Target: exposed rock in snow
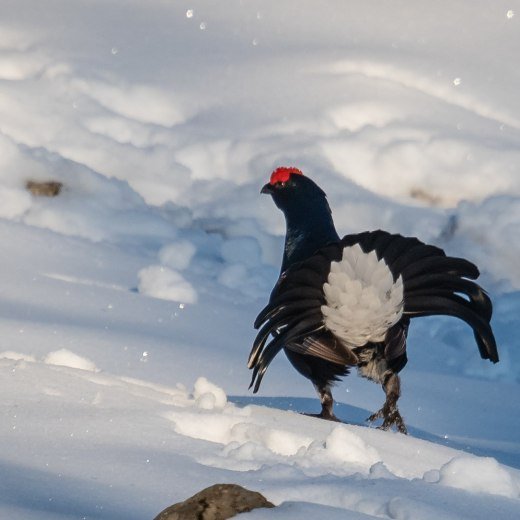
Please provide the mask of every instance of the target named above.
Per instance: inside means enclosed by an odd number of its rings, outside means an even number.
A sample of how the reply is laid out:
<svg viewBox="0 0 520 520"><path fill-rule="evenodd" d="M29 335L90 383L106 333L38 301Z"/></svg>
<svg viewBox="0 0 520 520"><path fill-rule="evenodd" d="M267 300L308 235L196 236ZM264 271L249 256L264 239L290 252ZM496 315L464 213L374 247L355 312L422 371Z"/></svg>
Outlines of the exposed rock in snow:
<svg viewBox="0 0 520 520"><path fill-rule="evenodd" d="M271 508L275 506L259 493L249 490L235 484L216 484L201 491L183 502L169 507L160 513L154 520L189 520L193 519L208 520L225 520L241 513L248 512L258 508Z"/></svg>

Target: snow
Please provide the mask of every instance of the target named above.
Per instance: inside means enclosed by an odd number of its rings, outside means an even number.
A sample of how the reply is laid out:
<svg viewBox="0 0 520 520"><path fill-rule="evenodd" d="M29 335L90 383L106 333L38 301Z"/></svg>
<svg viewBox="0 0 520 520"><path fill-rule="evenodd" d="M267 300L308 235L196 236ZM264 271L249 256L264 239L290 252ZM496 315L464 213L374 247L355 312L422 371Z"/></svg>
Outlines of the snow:
<svg viewBox="0 0 520 520"><path fill-rule="evenodd" d="M193 396L199 407L205 409L223 408L227 402L227 397L223 389L215 385L203 377L197 379L194 385L194 389Z"/></svg>
<svg viewBox="0 0 520 520"><path fill-rule="evenodd" d="M490 493L504 496L512 498L520 498L520 481L509 472L498 464L496 460L492 458L486 458L474 459L462 456L454 458L440 468L439 482L440 484L462 489L476 493Z"/></svg>
<svg viewBox="0 0 520 520"><path fill-rule="evenodd" d="M56 365L90 371L97 371L97 368L93 362L66 349L61 349L56 351L51 352L44 358L43 363L50 365ZM25 356L21 359L31 360Z"/></svg>
<svg viewBox="0 0 520 520"><path fill-rule="evenodd" d="M157 265L153 265L140 270L138 274L139 282L138 288L140 293L157 298L182 302L192 303L196 303L197 299L197 293L190 283L185 280L181 273L163 266Z"/></svg>
<svg viewBox="0 0 520 520"><path fill-rule="evenodd" d="M21 360L35 362L36 360L33 356L24 354L22 353L11 351L0 352L0 359Z"/></svg>
<svg viewBox="0 0 520 520"><path fill-rule="evenodd" d="M186 240L178 240L163 247L159 252L158 257L162 265L170 267L174 269L183 270L189 267L192 259L196 252L196 248L193 243Z"/></svg>
<svg viewBox="0 0 520 520"><path fill-rule="evenodd" d="M520 176L520 112L517 50L520 41L518 1L408 2L333 1L323 5L297 0L230 1L224 6L208 2L67 1L5 0L0 23L0 257L0 388L3 421L0 426L0 517L34 520L152 518L163 508L217 482L233 482L261 492L279 508L249 512L249 518L318 518L510 519L520 517L520 354L516 338L520 313ZM367 427L364 420L384 402L380 388L352 374L335 388L336 414L347 424L328 423L299 413L316 413L320 407L311 385L280 356L270 368L259 396L247 391L250 375L245 365L254 332L252 324L278 276L284 229L283 216L259 190L276 166L296 166L325 188L340 234L378 228L417 236L477 263L494 304L493 322L502 361L494 366L480 359L470 329L455 319L438 317L416 321L409 331L409 362L402 374L400 408L409 430L408 436ZM58 197L36 197L26 190L26 182L60 181L64 187Z"/></svg>

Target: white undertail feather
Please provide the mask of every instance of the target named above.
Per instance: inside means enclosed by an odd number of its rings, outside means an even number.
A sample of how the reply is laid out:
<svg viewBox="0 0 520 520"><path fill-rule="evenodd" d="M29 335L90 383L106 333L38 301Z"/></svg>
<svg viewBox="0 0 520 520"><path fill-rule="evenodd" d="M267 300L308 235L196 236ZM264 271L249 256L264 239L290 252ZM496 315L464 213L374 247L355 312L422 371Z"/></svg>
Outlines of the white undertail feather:
<svg viewBox="0 0 520 520"><path fill-rule="evenodd" d="M324 318L325 327L350 346L361 346L369 342L383 341L388 329L400 320L403 312L403 284L401 276L394 282L392 274L384 259L378 260L375 251L365 253L358 244L344 248L342 260L338 262L332 262L328 280L323 286L326 302L321 308Z"/></svg>

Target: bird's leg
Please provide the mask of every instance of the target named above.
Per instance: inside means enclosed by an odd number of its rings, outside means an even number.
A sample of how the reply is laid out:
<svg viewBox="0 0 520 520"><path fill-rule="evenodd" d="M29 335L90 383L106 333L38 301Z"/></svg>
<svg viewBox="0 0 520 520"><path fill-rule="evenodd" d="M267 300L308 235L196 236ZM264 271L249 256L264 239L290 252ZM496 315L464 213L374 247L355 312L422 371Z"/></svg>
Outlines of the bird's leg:
<svg viewBox="0 0 520 520"><path fill-rule="evenodd" d="M333 410L334 402L330 388L328 385L324 387L317 387L316 389L319 395L320 401L322 406L322 410L319 416L324 419L339 422L339 419L334 415Z"/></svg>
<svg viewBox="0 0 520 520"><path fill-rule="evenodd" d="M378 411L370 416L367 420L372 422L379 418L383 418L383 423L379 428L386 431L394 425L400 433L407 434L407 430L397 406L397 402L400 396L400 380L398 374L391 372L385 376L383 386L386 396L385 402L382 408Z"/></svg>
<svg viewBox="0 0 520 520"><path fill-rule="evenodd" d="M310 416L324 419L337 422L342 422L334 415L333 410L334 401L332 395L331 390L329 385L321 386L315 385L316 390L319 396L322 407L322 411L318 414L305 414Z"/></svg>

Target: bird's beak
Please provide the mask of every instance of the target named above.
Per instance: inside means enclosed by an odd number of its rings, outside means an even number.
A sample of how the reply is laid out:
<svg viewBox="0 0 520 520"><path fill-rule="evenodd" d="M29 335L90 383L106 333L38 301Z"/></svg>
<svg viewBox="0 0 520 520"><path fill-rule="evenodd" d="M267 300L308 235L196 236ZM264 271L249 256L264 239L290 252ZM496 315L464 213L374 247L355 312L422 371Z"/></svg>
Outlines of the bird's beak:
<svg viewBox="0 0 520 520"><path fill-rule="evenodd" d="M273 188L271 184L270 183L266 183L262 188L260 193L265 194L272 194L273 192Z"/></svg>

